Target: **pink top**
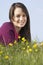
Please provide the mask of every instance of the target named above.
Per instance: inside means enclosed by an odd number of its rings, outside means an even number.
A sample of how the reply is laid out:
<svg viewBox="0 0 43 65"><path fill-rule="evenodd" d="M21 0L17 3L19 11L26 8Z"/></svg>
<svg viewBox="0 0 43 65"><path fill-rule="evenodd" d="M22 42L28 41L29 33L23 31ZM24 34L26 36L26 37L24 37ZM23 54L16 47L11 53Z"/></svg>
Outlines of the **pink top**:
<svg viewBox="0 0 43 65"><path fill-rule="evenodd" d="M16 31L14 27L12 22L8 22L4 23L0 29L0 42L6 45L10 43L10 42L13 43L15 41L13 40L18 40L18 35L19 35Z"/></svg>

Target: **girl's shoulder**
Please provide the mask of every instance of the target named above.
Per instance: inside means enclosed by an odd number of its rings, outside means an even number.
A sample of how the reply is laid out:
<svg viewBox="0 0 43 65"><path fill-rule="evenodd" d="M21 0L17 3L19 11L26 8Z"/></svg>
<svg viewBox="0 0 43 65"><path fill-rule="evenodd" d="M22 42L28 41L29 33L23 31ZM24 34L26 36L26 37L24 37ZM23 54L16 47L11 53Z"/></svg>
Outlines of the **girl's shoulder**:
<svg viewBox="0 0 43 65"><path fill-rule="evenodd" d="M9 26L10 24L10 22L7 22L3 23L4 24L0 27L3 28L5 27L5 28Z"/></svg>
<svg viewBox="0 0 43 65"><path fill-rule="evenodd" d="M3 31L4 32L9 30L12 29L12 26L10 22L6 22L1 26L0 31L2 32Z"/></svg>

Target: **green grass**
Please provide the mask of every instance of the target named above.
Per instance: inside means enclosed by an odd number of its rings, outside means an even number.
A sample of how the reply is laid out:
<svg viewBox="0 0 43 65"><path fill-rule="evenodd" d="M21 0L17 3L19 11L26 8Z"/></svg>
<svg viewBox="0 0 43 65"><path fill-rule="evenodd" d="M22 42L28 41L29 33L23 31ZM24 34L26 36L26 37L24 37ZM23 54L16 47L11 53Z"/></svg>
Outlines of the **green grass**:
<svg viewBox="0 0 43 65"><path fill-rule="evenodd" d="M34 42L29 43L28 41L22 41L24 40L18 42L14 42L14 44L9 43L9 45L5 46L0 44L0 65L43 65L43 42L40 43Z"/></svg>

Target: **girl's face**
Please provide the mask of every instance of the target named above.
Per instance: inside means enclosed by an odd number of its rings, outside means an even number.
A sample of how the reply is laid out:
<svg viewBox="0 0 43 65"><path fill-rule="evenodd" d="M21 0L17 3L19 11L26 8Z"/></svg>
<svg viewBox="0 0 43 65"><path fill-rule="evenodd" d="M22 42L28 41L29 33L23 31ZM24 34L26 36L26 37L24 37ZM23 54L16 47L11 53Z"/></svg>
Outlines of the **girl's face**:
<svg viewBox="0 0 43 65"><path fill-rule="evenodd" d="M22 8L18 7L14 10L13 22L14 26L21 28L24 27L27 21L27 16L26 15L22 10Z"/></svg>

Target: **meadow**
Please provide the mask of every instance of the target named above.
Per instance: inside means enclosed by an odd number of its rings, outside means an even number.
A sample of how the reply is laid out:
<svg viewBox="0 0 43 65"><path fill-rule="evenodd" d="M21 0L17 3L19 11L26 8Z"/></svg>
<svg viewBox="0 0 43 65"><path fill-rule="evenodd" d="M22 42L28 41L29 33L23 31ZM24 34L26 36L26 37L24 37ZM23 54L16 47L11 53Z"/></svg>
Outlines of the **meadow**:
<svg viewBox="0 0 43 65"><path fill-rule="evenodd" d="M32 41L31 43L27 41L24 37L21 39L19 38L21 37L17 37L21 40L18 42L15 40L13 44L11 43L10 43L6 46L5 46L1 44L0 45L0 65L43 65L43 42L37 43L37 41Z"/></svg>

